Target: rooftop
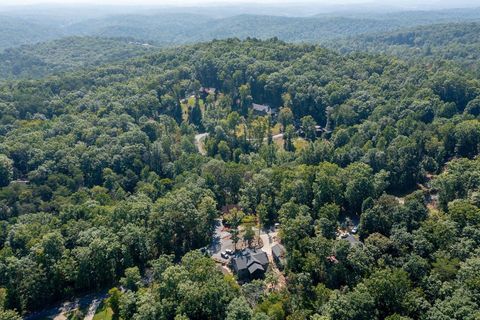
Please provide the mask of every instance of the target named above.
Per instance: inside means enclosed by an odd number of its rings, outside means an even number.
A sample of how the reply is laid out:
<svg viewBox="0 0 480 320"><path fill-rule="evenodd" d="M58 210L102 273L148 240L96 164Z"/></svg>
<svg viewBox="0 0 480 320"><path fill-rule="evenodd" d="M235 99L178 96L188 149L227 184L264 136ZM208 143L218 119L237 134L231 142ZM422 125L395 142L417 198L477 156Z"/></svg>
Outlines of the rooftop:
<svg viewBox="0 0 480 320"><path fill-rule="evenodd" d="M265 272L264 266L268 265L269 261L266 253L262 250L257 250L245 249L236 255L232 260L232 265L235 272L237 272L241 270L248 269L250 273L252 273L260 269Z"/></svg>
<svg viewBox="0 0 480 320"><path fill-rule="evenodd" d="M270 107L266 105L262 105L253 103L252 106L253 110L260 112L270 113L271 112L271 108Z"/></svg>
<svg viewBox="0 0 480 320"><path fill-rule="evenodd" d="M286 250L282 244L276 243L276 244L272 246L272 252L273 256L278 257L283 257L285 255L286 251Z"/></svg>

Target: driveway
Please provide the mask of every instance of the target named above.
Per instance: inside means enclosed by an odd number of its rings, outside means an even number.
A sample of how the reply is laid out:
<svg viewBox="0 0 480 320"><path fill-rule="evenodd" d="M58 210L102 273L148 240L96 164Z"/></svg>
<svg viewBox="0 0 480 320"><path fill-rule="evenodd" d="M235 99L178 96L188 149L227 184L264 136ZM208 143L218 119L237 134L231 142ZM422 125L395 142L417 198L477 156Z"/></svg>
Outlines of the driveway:
<svg viewBox="0 0 480 320"><path fill-rule="evenodd" d="M262 250L266 252L268 257L270 261L273 261L272 254L272 246L276 243L278 231L273 231L262 229L260 233L260 237L263 243L263 245ZM254 232L258 232L258 228L254 228Z"/></svg>
<svg viewBox="0 0 480 320"><path fill-rule="evenodd" d="M92 293L79 298L77 298L72 301L67 301L58 306L43 310L29 315L24 317L25 320L42 320L46 319L63 320L67 319L68 314L73 311L77 309L88 309L88 313L85 319L89 320L93 319L93 317L97 309L101 302L108 297L107 292L103 291L105 292Z"/></svg>
<svg viewBox="0 0 480 320"><path fill-rule="evenodd" d="M203 142L205 138L210 134L207 133L203 133L195 135L195 144L200 154L204 155L208 154L207 153L205 149L204 142Z"/></svg>
<svg viewBox="0 0 480 320"><path fill-rule="evenodd" d="M339 237L336 239L339 239L344 240L349 242L351 246L362 245L362 242L360 241L356 238L350 233L348 233L347 237L343 238Z"/></svg>
<svg viewBox="0 0 480 320"><path fill-rule="evenodd" d="M209 247L209 251L213 259L219 262L224 263L228 263L230 259L225 259L221 257L221 252L223 252L227 249L233 250L234 245L231 239L231 233L227 231L223 224L221 219L216 219L216 225L214 235L211 243Z"/></svg>
<svg viewBox="0 0 480 320"><path fill-rule="evenodd" d="M90 305L84 320L93 320L93 319L98 308L103 300L104 299L99 298L95 298Z"/></svg>

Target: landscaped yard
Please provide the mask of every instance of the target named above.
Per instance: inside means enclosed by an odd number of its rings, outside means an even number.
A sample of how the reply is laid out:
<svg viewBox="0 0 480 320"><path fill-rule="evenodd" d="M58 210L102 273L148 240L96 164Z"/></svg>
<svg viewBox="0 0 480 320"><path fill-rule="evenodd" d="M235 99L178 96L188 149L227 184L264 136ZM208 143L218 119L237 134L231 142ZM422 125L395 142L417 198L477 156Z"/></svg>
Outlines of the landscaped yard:
<svg viewBox="0 0 480 320"><path fill-rule="evenodd" d="M112 318L113 313L111 308L109 307L104 303L102 303L97 310L97 311L93 319L94 320L111 320Z"/></svg>
<svg viewBox="0 0 480 320"><path fill-rule="evenodd" d="M183 120L188 120L189 112L189 108L193 108L195 105L195 97L191 96L192 97L189 97L185 103L181 103L181 107L183 114ZM202 114L205 110L205 104L203 100L204 99L199 99L199 105L202 112Z"/></svg>
<svg viewBox="0 0 480 320"><path fill-rule="evenodd" d="M297 138L293 143L296 150L301 150L305 149L308 145L308 143L305 139L301 138Z"/></svg>

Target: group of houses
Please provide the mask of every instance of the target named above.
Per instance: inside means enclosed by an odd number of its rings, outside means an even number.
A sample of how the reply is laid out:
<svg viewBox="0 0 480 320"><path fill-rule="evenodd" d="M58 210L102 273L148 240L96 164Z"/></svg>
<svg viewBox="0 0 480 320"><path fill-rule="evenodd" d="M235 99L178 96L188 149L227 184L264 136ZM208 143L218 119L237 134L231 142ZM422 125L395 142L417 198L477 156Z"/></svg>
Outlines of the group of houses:
<svg viewBox="0 0 480 320"><path fill-rule="evenodd" d="M262 115L276 116L278 113L278 109L274 108L267 104L252 103L251 109L255 115L264 116ZM218 92L216 88L206 87L202 87L197 91L200 98L205 100L208 95L216 95ZM315 128L315 132L318 137L325 133L330 133L330 131L316 124ZM299 123L295 125L298 129L298 133L301 137L305 136L303 129ZM197 93L193 93L191 97L196 97ZM180 102L186 103L187 99L184 99Z"/></svg>

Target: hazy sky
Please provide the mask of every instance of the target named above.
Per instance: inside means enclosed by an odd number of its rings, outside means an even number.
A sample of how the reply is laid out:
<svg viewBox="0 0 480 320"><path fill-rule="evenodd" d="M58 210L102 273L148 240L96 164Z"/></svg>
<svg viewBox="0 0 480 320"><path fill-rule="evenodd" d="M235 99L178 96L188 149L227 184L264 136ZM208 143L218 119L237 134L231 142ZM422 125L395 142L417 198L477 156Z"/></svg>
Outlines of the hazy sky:
<svg viewBox="0 0 480 320"><path fill-rule="evenodd" d="M82 3L89 4L106 4L110 5L114 4L119 5L134 4L157 5L193 5L210 3L224 4L247 3L269 4L290 3L294 4L298 2L305 3L326 4L330 5L335 4L364 3L373 2L379 0L302 0L298 1L292 0L0 0L0 5L21 5L50 3L67 4L78 4ZM390 0L385 0L381 2L390 2Z"/></svg>
<svg viewBox="0 0 480 320"><path fill-rule="evenodd" d="M480 7L480 0L0 0L0 7L4 6L42 4L49 3L69 5L74 4L118 5L132 5L185 6L193 6L197 5L204 6L208 6L214 4L226 5L244 3L267 4L315 4L317 8L323 6L333 7L337 5L347 5L354 4L361 5L365 4L382 7L389 6L400 8L441 8L464 7Z"/></svg>

